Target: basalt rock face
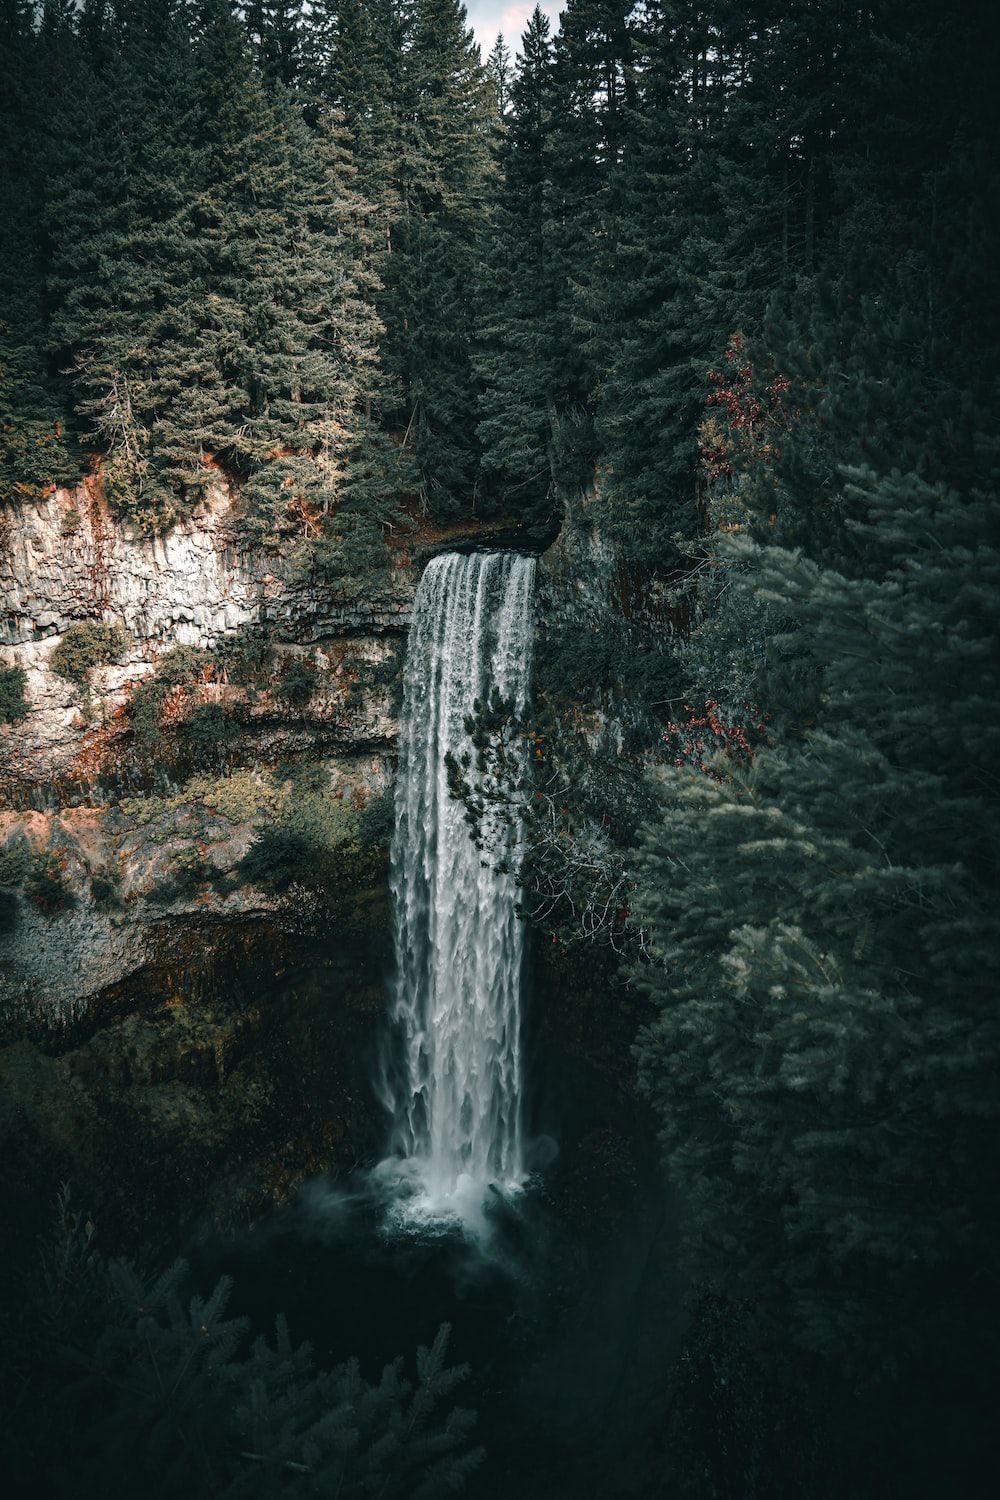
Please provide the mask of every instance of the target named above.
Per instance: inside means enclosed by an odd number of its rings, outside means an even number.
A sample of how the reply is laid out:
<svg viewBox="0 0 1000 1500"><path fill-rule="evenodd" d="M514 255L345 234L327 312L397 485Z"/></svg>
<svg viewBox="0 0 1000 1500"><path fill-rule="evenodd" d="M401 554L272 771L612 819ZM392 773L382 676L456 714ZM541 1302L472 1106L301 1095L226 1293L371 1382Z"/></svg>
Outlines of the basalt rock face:
<svg viewBox="0 0 1000 1500"><path fill-rule="evenodd" d="M296 568L294 554L243 553L235 545L230 497L221 484L198 513L163 537L151 537L111 520L96 481L90 480L74 492L58 490L42 501L5 512L0 540L0 665L24 668L30 714L16 725L0 727L0 784L10 797L20 788L91 778L134 688L154 673L158 661L173 646L215 649L242 629L268 630L280 652L303 654L315 646L321 671L329 669L305 719L328 726L331 738L346 748L356 742L391 745L395 729L384 695L347 702L345 657L373 664L385 659L407 629L414 584L405 553L395 552L368 597L351 597L354 581L340 591ZM86 692L53 669L52 655L68 630L87 620L119 627L124 644L112 662L92 668ZM264 700L253 715L261 725L296 718Z"/></svg>
<svg viewBox="0 0 1000 1500"><path fill-rule="evenodd" d="M231 498L221 483L198 513L163 537L149 537L109 516L96 477L4 514L0 546L0 666L23 669L28 713L0 727L0 1008L60 1024L84 1013L104 992L146 969L174 932L196 917L223 926L287 912L289 896L240 877L239 862L270 821L293 815L300 792L289 783L289 769L308 764L324 810L357 810L386 791L394 752L396 679L415 584L408 554L386 548L386 564L363 591L356 580L317 581L297 564L293 547L279 554L241 552L234 541ZM161 718L140 754L131 715L136 693L154 678L166 655L180 646L190 650L192 680L157 706ZM87 622L115 631L112 657L70 677L60 672L58 648ZM195 709L219 711L229 740L205 761L177 755L178 732ZM248 682L226 668L225 645L242 636L268 639L268 662ZM356 880L356 843L342 830L345 888Z"/></svg>
<svg viewBox="0 0 1000 1500"><path fill-rule="evenodd" d="M165 1236L184 1223L231 1224L288 1195L305 1174L356 1160L374 1140L367 1051L383 1007L387 933L387 805L395 749L397 680L415 584L411 554L392 547L372 580L317 580L300 567L293 552L247 554L235 543L231 499L221 484L198 513L163 537L148 537L110 518L96 479L0 515L0 667L23 669L27 713L0 726L0 1107L4 1196L29 1211L62 1178L73 1179L110 1231L136 1238L154 1218ZM190 679L157 701L154 734L138 745L135 699L179 646L189 651ZM87 622L114 632L112 658L66 677L56 650ZM222 712L230 739L205 762L181 754L184 722L205 709ZM267 641L266 661L240 678L225 647L240 637ZM276 848L278 865L241 866L256 846Z"/></svg>

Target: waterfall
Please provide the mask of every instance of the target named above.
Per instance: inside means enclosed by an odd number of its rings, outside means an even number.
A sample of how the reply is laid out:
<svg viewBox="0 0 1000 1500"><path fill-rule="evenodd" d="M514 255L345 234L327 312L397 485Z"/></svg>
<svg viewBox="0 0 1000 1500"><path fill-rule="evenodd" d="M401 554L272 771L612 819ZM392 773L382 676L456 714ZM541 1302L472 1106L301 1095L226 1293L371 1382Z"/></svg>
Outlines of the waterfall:
<svg viewBox="0 0 1000 1500"><path fill-rule="evenodd" d="M495 688L519 709L525 705L531 668L534 559L511 553L439 556L430 562L421 580L407 646L391 864L391 883L396 970L392 1000L393 1060L386 1082L386 1101L393 1115L392 1152L410 1188L410 1207L422 1216L460 1215L483 1198L491 1184L509 1190L523 1183L521 1009L523 930L516 913L516 832L495 822L491 848L481 852L473 841L462 802L450 795L445 757L472 751L465 724L476 700L488 701Z"/></svg>

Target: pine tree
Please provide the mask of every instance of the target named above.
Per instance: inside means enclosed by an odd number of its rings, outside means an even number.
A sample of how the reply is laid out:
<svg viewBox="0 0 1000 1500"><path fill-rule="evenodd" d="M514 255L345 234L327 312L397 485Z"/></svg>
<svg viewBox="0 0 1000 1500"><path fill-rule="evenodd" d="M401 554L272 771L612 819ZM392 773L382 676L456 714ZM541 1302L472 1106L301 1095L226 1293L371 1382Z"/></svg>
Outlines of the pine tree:
<svg viewBox="0 0 1000 1500"><path fill-rule="evenodd" d="M63 437L66 418L64 389L46 360L45 243L40 233L46 160L45 108L48 101L73 84L75 70L73 17L64 8L46 5L39 32L33 27L33 7L21 0L5 0L0 9L0 50L5 58L6 76L0 112L0 195L5 206L0 227L0 503L38 493L45 485L74 478L75 467Z"/></svg>
<svg viewBox="0 0 1000 1500"><path fill-rule="evenodd" d="M442 514L473 502L478 459L476 436L477 404L470 359L474 322L474 295L479 239L485 228L490 161L489 92L463 6L455 0L415 0L394 108L401 145L395 176L397 210L382 274L385 288L379 307L386 329L384 355L387 371L398 379L404 398L398 414L403 444L415 457L421 507Z"/></svg>
<svg viewBox="0 0 1000 1500"><path fill-rule="evenodd" d="M553 62L548 19L537 5L523 36L510 89L510 110L498 148L501 183L488 250L476 364L486 413L479 427L485 481L505 508L529 514L548 509L556 477L553 430L556 379L551 346L555 336L558 300L547 206L551 169L549 133L552 107Z"/></svg>
<svg viewBox="0 0 1000 1500"><path fill-rule="evenodd" d="M1000 940L995 915L998 806L987 763L995 750L998 521L993 381L976 322L991 305L989 288L954 314L947 348L926 315L928 287L967 285L995 217L993 179L970 183L964 166L974 97L966 95L943 162L925 163L936 192L962 181L965 209L927 256L910 228L911 256L889 265L827 253L835 284L821 280L771 318L760 356L784 376L780 431L750 434L737 406L724 532L709 543L718 601L687 647L692 679L736 713L753 698L768 715L765 745L666 772L663 814L646 836L641 910L660 949L643 981L663 1011L639 1041L641 1075L660 1112L673 1173L692 1203L688 1231L701 1275L765 1308L801 1342L852 1367L890 1367L909 1357L983 1362L976 1326L994 1296L981 1270L998 1226L987 1180L999 1128L988 1079L1000 1040L986 990ZM867 206L886 237L901 232L894 188ZM940 1327L962 1328L963 1355L941 1344Z"/></svg>
<svg viewBox="0 0 1000 1500"><path fill-rule="evenodd" d="M547 213L552 271L558 299L550 340L553 392L551 412L555 458L561 481L572 492L590 484L599 448L594 422L598 391L605 358L602 297L605 278L616 273L604 249L614 233L615 212L613 187L623 160L630 113L636 105L633 0L569 0L554 47Z"/></svg>
<svg viewBox="0 0 1000 1500"><path fill-rule="evenodd" d="M92 66L88 87L67 101L62 127L73 140L54 186L48 212L61 229L50 279L56 302L53 326L63 360L74 359L79 411L103 455L101 471L110 500L145 525L164 527L193 509L220 468L241 488L242 533L250 541L320 537L339 502L345 501L345 530L377 534L386 499L374 501L358 480L350 506L346 502L347 476L358 463L367 475L373 460L364 399L377 384L377 338L364 209L353 186L353 173L335 117L322 115L311 126L287 91L270 92L252 65L244 37L225 0L204 0L190 28L188 13L136 1L120 10L108 55Z"/></svg>
<svg viewBox="0 0 1000 1500"><path fill-rule="evenodd" d="M303 25L303 0L252 0L246 8L246 28L257 64L266 81L287 88L294 86L298 80L302 65Z"/></svg>
<svg viewBox="0 0 1000 1500"><path fill-rule="evenodd" d="M64 144L50 187L46 212L53 249L48 283L53 301L51 336L58 362L73 373L77 409L86 441L104 452L103 479L111 502L145 524L164 525L196 504L210 476L201 459L219 446L227 398L205 348L213 320L222 339L233 336L234 313L213 297L201 274L207 239L195 211L197 102L190 44L177 7L132 2L120 7L104 53L88 63L77 88L66 92L53 128Z"/></svg>
<svg viewBox="0 0 1000 1500"><path fill-rule="evenodd" d="M493 88L495 109L501 120L505 117L510 104L511 66L511 56L502 32L499 32L487 59L486 66L487 75Z"/></svg>

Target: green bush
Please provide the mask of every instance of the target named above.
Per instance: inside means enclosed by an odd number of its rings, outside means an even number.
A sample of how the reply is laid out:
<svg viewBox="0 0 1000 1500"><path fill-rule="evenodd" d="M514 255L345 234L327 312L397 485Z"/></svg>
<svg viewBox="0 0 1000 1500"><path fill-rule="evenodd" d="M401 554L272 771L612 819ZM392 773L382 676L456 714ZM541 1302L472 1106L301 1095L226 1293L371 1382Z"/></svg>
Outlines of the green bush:
<svg viewBox="0 0 1000 1500"><path fill-rule="evenodd" d="M120 625L91 620L70 626L52 652L51 667L66 679L81 685L86 684L90 670L111 661L122 653L127 643L127 636Z"/></svg>
<svg viewBox="0 0 1000 1500"><path fill-rule="evenodd" d="M387 790L371 797L358 815L358 842L362 853L368 854L386 849L391 840L395 824L394 799L391 791Z"/></svg>
<svg viewBox="0 0 1000 1500"><path fill-rule="evenodd" d="M267 628L247 624L240 627L234 634L223 638L219 643L216 653L231 682L244 687L261 681L266 678L273 661L274 650L270 634Z"/></svg>
<svg viewBox="0 0 1000 1500"><path fill-rule="evenodd" d="M115 861L93 874L90 879L91 897L97 906L116 907L121 905L121 885L122 877L120 867Z"/></svg>
<svg viewBox="0 0 1000 1500"><path fill-rule="evenodd" d="M149 755L160 748L163 712L166 701L174 688L191 684L203 675L206 664L209 660L208 654L200 648L178 645L166 653L159 663L155 675L144 683L134 692L129 707L129 713L136 745L140 752Z"/></svg>
<svg viewBox="0 0 1000 1500"><path fill-rule="evenodd" d="M20 914L20 901L16 892L8 890L0 889L0 935L12 931L17 925Z"/></svg>
<svg viewBox="0 0 1000 1500"><path fill-rule="evenodd" d="M179 645L171 648L161 659L157 667L156 680L167 687L171 687L188 684L198 679L203 673L210 660L209 653L200 647Z"/></svg>
<svg viewBox="0 0 1000 1500"><path fill-rule="evenodd" d="M219 769L226 765L239 738L239 728L232 715L217 703L199 704L177 727L178 742L185 759L199 769Z"/></svg>
<svg viewBox="0 0 1000 1500"><path fill-rule="evenodd" d="M214 867L206 861L200 849L196 847L189 847L180 851L172 857L169 870L149 891L148 900L154 904L161 905L193 896L215 874Z"/></svg>
<svg viewBox="0 0 1000 1500"><path fill-rule="evenodd" d="M280 681L274 689L273 696L293 708L302 709L308 704L317 687L319 675L317 668L309 659L294 657L283 673Z"/></svg>
<svg viewBox="0 0 1000 1500"><path fill-rule="evenodd" d="M15 723L24 718L29 712L29 706L25 695L26 675L21 667L0 667L0 723Z"/></svg>
<svg viewBox="0 0 1000 1500"><path fill-rule="evenodd" d="M4 1466L10 1493L34 1496L60 1492L80 1497L105 1496L113 1474L117 1493L152 1500L183 1496L190 1500L289 1500L320 1496L351 1500L434 1500L467 1492L467 1482L482 1460L482 1450L471 1445L475 1414L455 1405L456 1390L470 1371L447 1363L448 1325L443 1325L430 1347L419 1347L411 1376L397 1358L369 1385L354 1358L326 1370L316 1367L309 1345L295 1345L284 1317L277 1316L267 1336L251 1331L249 1319L226 1313L233 1284L222 1278L208 1296L199 1296L184 1261L147 1275L126 1259L104 1259L90 1215L76 1210L65 1186L57 1201L52 1230L40 1236L36 1262L18 1282L18 1296L0 1310L5 1350L11 1349L3 1394L18 1416L5 1435Z"/></svg>
<svg viewBox="0 0 1000 1500"><path fill-rule="evenodd" d="M314 851L309 841L302 833L281 825L263 830L237 866L238 873L249 883L281 893L287 890L293 882L310 883L309 879Z"/></svg>

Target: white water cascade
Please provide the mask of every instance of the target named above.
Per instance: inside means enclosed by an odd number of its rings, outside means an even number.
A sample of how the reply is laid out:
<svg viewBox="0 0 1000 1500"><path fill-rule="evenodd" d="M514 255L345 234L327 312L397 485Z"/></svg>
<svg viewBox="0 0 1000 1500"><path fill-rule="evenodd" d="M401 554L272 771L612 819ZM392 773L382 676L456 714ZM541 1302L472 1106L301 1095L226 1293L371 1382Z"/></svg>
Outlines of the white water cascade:
<svg viewBox="0 0 1000 1500"><path fill-rule="evenodd" d="M494 830L493 848L482 853L473 842L463 803L450 794L446 758L472 751L465 725L476 700L487 701L495 689L519 709L525 705L531 669L534 560L515 553L443 555L431 560L421 580L407 646L391 866L396 972L392 1008L394 1058L386 1080L386 1100L393 1115L393 1161L407 1184L406 1213L424 1218L474 1217L491 1186L514 1191L523 1184L521 1016L523 929L516 913L516 832ZM496 847L497 836L510 844L507 852Z"/></svg>

